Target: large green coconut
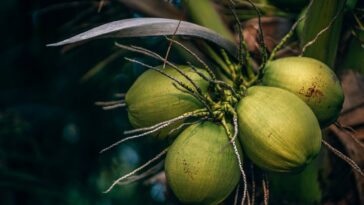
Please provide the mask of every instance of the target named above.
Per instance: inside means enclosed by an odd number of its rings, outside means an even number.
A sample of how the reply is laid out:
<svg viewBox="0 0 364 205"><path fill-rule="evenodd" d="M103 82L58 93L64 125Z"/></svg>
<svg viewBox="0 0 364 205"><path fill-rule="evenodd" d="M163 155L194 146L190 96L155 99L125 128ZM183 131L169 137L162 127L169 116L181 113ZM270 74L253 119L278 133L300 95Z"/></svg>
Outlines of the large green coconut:
<svg viewBox="0 0 364 205"><path fill-rule="evenodd" d="M222 201L232 192L239 181L240 174L237 157L231 144L229 144L229 139L223 127L212 122L203 122L191 126L184 130L176 139L169 149L167 153L165 164L165 170L168 183L175 194L180 201L187 204L201 204L212 205L217 204ZM236 143L239 153L240 149L239 143Z"/></svg>
<svg viewBox="0 0 364 205"><path fill-rule="evenodd" d="M176 88L172 83L178 84L171 79L154 70L148 70L140 76L128 91L125 99L127 106L129 120L133 127L138 128L151 126L164 121L172 119L185 113L193 111L203 107L203 105L196 98L191 95ZM201 88L203 92L207 92L208 82L204 80L189 67L187 66L177 66ZM177 79L187 85L193 88L192 84L176 70L168 66L163 69L161 65L158 69L162 69L167 74ZM161 138L167 136L170 131L171 130L181 124L183 122L180 122L165 128L154 135L156 135ZM203 69L199 71L205 73Z"/></svg>
<svg viewBox="0 0 364 205"><path fill-rule="evenodd" d="M303 169L319 152L321 145L321 132L319 124L313 112L300 98L288 91L278 88L262 86L253 86L247 90L247 95L238 103L237 108L239 128L239 136L244 150L253 163L262 168L269 171L282 172L297 172Z"/></svg>
<svg viewBox="0 0 364 205"><path fill-rule="evenodd" d="M312 58L302 57L286 57L271 62L266 66L262 82L264 85L283 88L297 95L310 106L322 126L326 126L336 120L339 115L343 105L344 97L343 91L340 82L335 74L328 66L321 62Z"/></svg>

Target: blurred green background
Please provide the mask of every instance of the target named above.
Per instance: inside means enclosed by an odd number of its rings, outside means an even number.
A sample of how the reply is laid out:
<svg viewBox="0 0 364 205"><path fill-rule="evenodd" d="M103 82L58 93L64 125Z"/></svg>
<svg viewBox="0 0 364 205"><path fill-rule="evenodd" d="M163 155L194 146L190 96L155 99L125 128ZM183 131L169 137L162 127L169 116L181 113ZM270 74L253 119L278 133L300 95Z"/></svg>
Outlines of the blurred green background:
<svg viewBox="0 0 364 205"><path fill-rule="evenodd" d="M2 0L0 4L1 28L0 81L0 204L8 205L23 204L98 204L102 205L121 204L165 204L165 187L163 182L146 183L140 182L116 188L109 194L102 193L115 179L148 160L159 152L163 145L145 140L134 141L115 148L103 154L99 154L100 150L121 138L123 130L130 129L124 109L105 111L94 105L95 101L115 100L114 94L125 92L134 80L144 70L139 66L126 63L123 57L125 53L119 51L114 45L115 40L101 40L77 46L58 48L48 48L46 44L58 41L93 27L110 21L141 16L118 3L109 2L98 12L99 1L33 0ZM158 50L165 50L167 45L162 38L140 38L138 39L125 39L117 42L140 45ZM128 54L129 57L142 58L142 57Z"/></svg>

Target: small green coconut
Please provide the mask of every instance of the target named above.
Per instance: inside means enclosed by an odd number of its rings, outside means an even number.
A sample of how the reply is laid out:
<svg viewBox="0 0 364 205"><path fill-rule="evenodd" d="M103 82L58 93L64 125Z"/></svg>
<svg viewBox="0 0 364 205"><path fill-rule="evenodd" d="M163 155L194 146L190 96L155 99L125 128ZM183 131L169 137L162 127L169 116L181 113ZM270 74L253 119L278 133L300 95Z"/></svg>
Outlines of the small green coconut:
<svg viewBox="0 0 364 205"><path fill-rule="evenodd" d="M321 62L312 58L302 57L287 57L269 62L265 69L262 81L264 85L283 88L295 94L308 104L315 114L319 121L321 126L326 126L335 121L339 115L343 105L344 97L343 91L340 82L335 74L328 66Z"/></svg>
<svg viewBox="0 0 364 205"><path fill-rule="evenodd" d="M247 91L247 95L238 103L237 108L240 140L244 150L253 163L262 168L269 171L280 172L298 172L314 159L319 152L321 145L321 132L319 124L313 112L300 98L288 91L278 88L263 86L252 86Z"/></svg>
<svg viewBox="0 0 364 205"><path fill-rule="evenodd" d="M239 182L240 174L238 161L225 130L222 126L212 122L203 122L191 126L184 130L176 139L169 149L167 153L165 164L165 170L168 183L175 194L180 201L187 204L201 204L212 205L217 204L224 200L234 189ZM236 143L239 151L241 154L239 143Z"/></svg>
<svg viewBox="0 0 364 205"><path fill-rule="evenodd" d="M133 127L138 128L151 126L156 124L179 116L185 113L193 111L203 107L203 106L196 98L191 95L176 88L173 83L177 84L171 79L154 70L148 70L140 76L128 91L125 99L127 107L128 115L129 120ZM203 79L188 66L177 66L199 86L203 92L206 92L208 87L208 82ZM167 74L175 78L193 88L190 82L176 70L168 66L163 69L161 66L157 69L162 69ZM166 137L171 130L181 124L183 122L180 122L165 128L154 134L160 138ZM204 70L198 69L205 74Z"/></svg>

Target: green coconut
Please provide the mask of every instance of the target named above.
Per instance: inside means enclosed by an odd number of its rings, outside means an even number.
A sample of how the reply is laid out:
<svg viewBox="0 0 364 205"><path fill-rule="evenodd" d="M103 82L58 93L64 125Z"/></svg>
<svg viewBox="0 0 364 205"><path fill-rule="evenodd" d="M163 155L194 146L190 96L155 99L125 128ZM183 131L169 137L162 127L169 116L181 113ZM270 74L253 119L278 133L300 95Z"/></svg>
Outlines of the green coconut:
<svg viewBox="0 0 364 205"><path fill-rule="evenodd" d="M239 137L245 152L254 164L268 171L281 172L299 172L316 157L319 152L321 145L321 132L319 124L313 112L300 98L288 91L278 88L263 86L253 86L247 90L247 95L238 103L237 108L239 128Z"/></svg>
<svg viewBox="0 0 364 205"><path fill-rule="evenodd" d="M125 99L127 107L129 121L133 127L138 128L151 126L156 124L179 116L185 113L193 111L202 108L203 106L196 98L191 95L176 88L173 83L178 84L171 79L154 70L147 70L139 77L128 91ZM188 66L178 66L181 70L197 84L201 88L203 92L206 92L208 87L208 82L203 79ZM187 85L193 87L191 83L176 70L167 66L166 68L158 67L161 69L167 74L177 79ZM155 135L161 138L167 136L170 131L182 123L182 121L165 128L156 133ZM198 69L205 74L204 70Z"/></svg>
<svg viewBox="0 0 364 205"><path fill-rule="evenodd" d="M179 135L169 149L167 153L165 164L165 170L168 183L175 194L180 201L187 204L206 204L210 205L217 204L222 201L232 192L239 181L240 175L238 161L225 130L222 126L212 122L202 122L188 127ZM239 151L240 149L239 143L236 143Z"/></svg>
<svg viewBox="0 0 364 205"><path fill-rule="evenodd" d="M302 57L287 57L269 62L265 69L262 81L264 85L283 88L297 95L310 106L319 121L321 126L325 126L335 121L339 115L343 105L344 97L343 91L340 82L335 74L328 66L321 62L312 58Z"/></svg>

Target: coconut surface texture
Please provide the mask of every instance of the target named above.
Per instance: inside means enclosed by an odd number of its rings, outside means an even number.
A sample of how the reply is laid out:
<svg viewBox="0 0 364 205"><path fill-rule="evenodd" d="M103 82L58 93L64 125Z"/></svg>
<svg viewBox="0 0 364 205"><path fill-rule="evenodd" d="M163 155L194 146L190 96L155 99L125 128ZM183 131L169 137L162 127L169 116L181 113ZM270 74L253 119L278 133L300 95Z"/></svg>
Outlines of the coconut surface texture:
<svg viewBox="0 0 364 205"><path fill-rule="evenodd" d="M321 132L318 121L312 111L300 98L288 91L278 88L263 86L253 86L247 90L247 96L242 99L238 104L237 108L239 128L239 135L244 151L254 164L268 171L281 172L297 172L303 169L306 165L312 161L319 152L321 145Z"/></svg>
<svg viewBox="0 0 364 205"><path fill-rule="evenodd" d="M178 84L171 79L154 70L147 70L139 77L128 91L125 99L127 106L129 120L133 127L138 128L151 126L164 121L172 119L185 113L193 111L203 107L203 106L196 98L191 95L176 88L173 83ZM201 88L203 92L207 92L208 82L204 80L189 67L187 66L177 66ZM168 66L163 69L161 65L158 69L162 69L165 73L175 78L193 88L192 84L176 70ZM165 128L156 133L155 135L161 138L167 136L170 130L180 125L183 122L179 122ZM205 71L199 68L199 70L207 75Z"/></svg>
<svg viewBox="0 0 364 205"><path fill-rule="evenodd" d="M264 85L283 88L295 94L308 104L315 114L319 121L321 126L326 126L335 121L339 115L343 105L344 97L343 91L340 82L334 72L325 64L315 59L304 57L287 57L269 62L265 69L262 81Z"/></svg>
<svg viewBox="0 0 364 205"><path fill-rule="evenodd" d="M165 170L168 183L175 194L180 201L187 204L201 204L212 205L217 204L224 200L234 189L239 182L240 174L237 158L224 128L220 125L210 122L203 122L187 127L177 138L168 150L165 163ZM237 147L240 153L241 148L237 141Z"/></svg>

